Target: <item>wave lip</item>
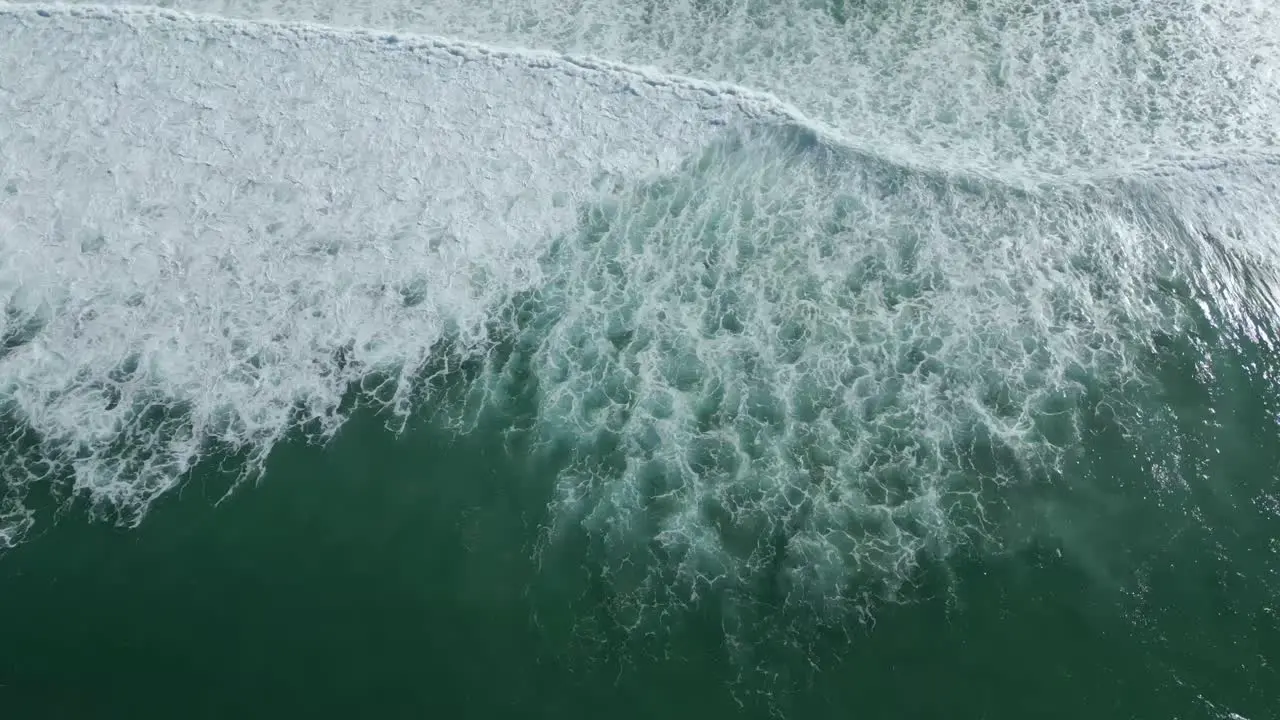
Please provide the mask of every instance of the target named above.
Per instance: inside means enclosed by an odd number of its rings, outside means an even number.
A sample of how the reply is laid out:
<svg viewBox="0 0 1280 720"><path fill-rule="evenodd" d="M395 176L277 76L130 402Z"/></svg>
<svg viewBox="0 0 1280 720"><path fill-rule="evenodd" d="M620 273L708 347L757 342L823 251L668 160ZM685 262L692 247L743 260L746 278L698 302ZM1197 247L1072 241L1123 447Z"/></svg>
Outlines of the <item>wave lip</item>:
<svg viewBox="0 0 1280 720"><path fill-rule="evenodd" d="M1230 163L1280 163L1274 133L1258 136L1246 123L1232 129L1226 136L1190 146L1152 147L1147 132L1159 130L1158 125L1143 130L1126 116L1122 119L1139 135L1125 144L1137 151L1098 156L1082 167L1043 157L1046 162L1031 162L1035 148L1024 148L1027 157L1002 157L1000 153L963 152L963 146L947 138L941 148L906 141L879 122L860 128L856 123L829 120L821 113L807 113L800 106L813 103L806 95L811 86L826 88L828 71L804 70L805 82L780 86L809 101L798 104L761 87L779 87L779 82L767 74L758 77L760 86L749 86L730 80L702 79L657 67L644 46L617 48L627 54L639 53L642 62L621 62L600 57L594 44L571 53L522 47L537 36L493 34L488 27L478 34L503 45L432 34L424 30L436 25L412 20L418 15L403 9L387 8L386 19L398 19L411 29L389 31L345 25L355 18L329 7L326 0L301 6L274 19L279 9L261 8L251 0L183 0L188 9L137 5L129 2L55 2L55 3L0 2L0 13L17 18L66 16L146 25L161 21L205 23L252 33L263 27L298 34L298 37L330 36L371 43L395 43L400 49L442 53L461 58L508 61L574 75L584 73L615 77L630 92L643 93L646 88L673 90L684 99L710 97L713 104L723 101L732 113L767 123L793 125L812 133L822 142L872 162L886 163L941 178L969 178L1026 190L1047 185L1106 183ZM1280 97L1249 97L1253 103L1237 120L1247 120L1265 114L1261 108L1270 102L1280 104ZM887 96L895 94L894 87L849 88L857 95ZM1262 75L1272 62L1256 52L1249 54L1251 65ZM470 21L458 24L458 17L442 25L464 34L476 28ZM311 18L333 15L343 19L344 27L319 24ZM1230 22L1214 28L1214 32L1227 33L1236 26ZM1193 39L1210 43L1203 28ZM900 129L915 118L892 122ZM1238 43L1229 43L1232 53L1242 51ZM682 57L667 58L682 67ZM1164 28L1159 16L1149 21ZM835 37L832 46L844 45Z"/></svg>
<svg viewBox="0 0 1280 720"><path fill-rule="evenodd" d="M594 57L570 55L546 50L498 46L417 32L332 27L311 22L261 18L249 19L146 5L79 3L26 3L0 2L0 14L21 21L29 27L40 18L48 20L99 20L123 23L135 30L155 29L169 23L196 27L207 32L215 30L254 37L276 34L291 35L298 42L324 39L329 41L358 42L372 49L416 52L439 58L449 57L500 64L508 61L573 76L602 76L635 82L627 91L640 94L645 87L696 92L726 101L748 116L785 121L806 121L802 114L787 106L774 95L723 82L708 81L665 73L655 68L635 66Z"/></svg>
<svg viewBox="0 0 1280 720"><path fill-rule="evenodd" d="M588 0L567 6L557 0L379 0L373 3L338 0L172 0L165 5L250 19L273 17L338 25L410 30L510 47L544 47L580 57L604 57L636 67L656 66L671 74L717 80L773 93L856 148L914 166L983 173L989 176L1123 174L1173 153L1258 152L1280 144L1272 117L1280 114L1278 18L1275 6L1250 0L1182 0L1136 5L1128 0L1098 0L1094 2L997 0L980 3L846 2L719 0L712 3L677 0Z"/></svg>

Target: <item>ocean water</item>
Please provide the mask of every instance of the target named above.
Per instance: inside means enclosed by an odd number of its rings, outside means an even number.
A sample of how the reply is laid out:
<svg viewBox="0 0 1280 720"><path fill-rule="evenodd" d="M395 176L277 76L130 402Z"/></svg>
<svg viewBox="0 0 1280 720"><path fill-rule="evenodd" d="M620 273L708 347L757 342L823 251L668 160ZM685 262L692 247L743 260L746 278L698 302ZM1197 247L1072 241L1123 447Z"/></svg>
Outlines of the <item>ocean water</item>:
<svg viewBox="0 0 1280 720"><path fill-rule="evenodd" d="M336 717L1280 719L1280 124L1280 13L1264 2L744 0L299 3L186 0L165 6L0 3L0 718Z"/></svg>

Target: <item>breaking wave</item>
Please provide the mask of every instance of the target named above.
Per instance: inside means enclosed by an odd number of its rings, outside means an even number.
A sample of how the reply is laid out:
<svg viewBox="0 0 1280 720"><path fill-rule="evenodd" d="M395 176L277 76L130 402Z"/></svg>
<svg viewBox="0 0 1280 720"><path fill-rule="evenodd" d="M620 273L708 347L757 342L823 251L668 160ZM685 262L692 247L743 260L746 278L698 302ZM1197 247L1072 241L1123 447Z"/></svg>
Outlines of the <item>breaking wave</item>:
<svg viewBox="0 0 1280 720"><path fill-rule="evenodd" d="M913 143L872 123L855 134L834 107L820 123L767 94L608 63L410 35L240 21L137 8L0 5L8 51L0 57L0 338L0 415L10 439L0 449L4 496L0 541L15 544L37 519L30 497L50 490L132 523L202 460L232 451L248 458L245 478L258 476L273 446L300 429L323 441L343 426L353 394L401 419L426 407L460 431L495 422L533 438L535 451L560 459L547 536L586 531L628 618L714 592L775 593L780 601L827 613L901 592L923 559L1011 543L1041 488L1066 482L1087 432L1108 424L1144 449L1159 446L1159 379L1151 367L1163 344L1209 323L1231 339L1270 345L1276 331L1280 163L1239 112L1213 148L1114 156L1104 132L1089 162L1058 163L1028 150L1025 164L960 143L943 163L940 143ZM1193 113L1159 126L1162 94L1144 117L1143 138L1204 120ZM796 90L807 113L822 82Z"/></svg>

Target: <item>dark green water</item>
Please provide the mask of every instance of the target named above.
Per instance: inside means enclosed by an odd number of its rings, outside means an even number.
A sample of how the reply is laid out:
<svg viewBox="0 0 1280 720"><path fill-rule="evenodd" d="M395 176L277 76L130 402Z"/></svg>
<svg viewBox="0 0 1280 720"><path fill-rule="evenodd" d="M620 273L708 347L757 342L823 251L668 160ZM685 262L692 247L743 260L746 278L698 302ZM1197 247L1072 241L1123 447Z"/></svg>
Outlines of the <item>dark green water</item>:
<svg viewBox="0 0 1280 720"><path fill-rule="evenodd" d="M822 628L790 610L759 609L760 617L793 630L786 643L766 631L746 656L726 647L721 599L711 597L635 634L611 621L611 594L594 571L588 542L565 540L533 559L553 470L491 427L459 438L420 418L396 436L373 413L358 414L326 448L295 441L274 451L265 481L213 506L225 488L225 473L201 468L179 495L163 499L136 531L88 521L74 511L0 559L0 703L5 718L440 717L509 718L748 718L780 713L796 718L1176 718L1277 717L1279 645L1276 468L1280 458L1267 377L1245 375L1197 383L1173 349L1165 360L1167 401L1193 419L1214 407L1219 427L1206 431L1195 418L1177 433L1182 461L1200 478L1174 508L1129 489L1153 486L1142 465L1098 431L1093 465L1114 490L1071 499L1067 550L1036 541L1008 553L962 555L923 571L902 604L881 604L870 621L852 615Z"/></svg>

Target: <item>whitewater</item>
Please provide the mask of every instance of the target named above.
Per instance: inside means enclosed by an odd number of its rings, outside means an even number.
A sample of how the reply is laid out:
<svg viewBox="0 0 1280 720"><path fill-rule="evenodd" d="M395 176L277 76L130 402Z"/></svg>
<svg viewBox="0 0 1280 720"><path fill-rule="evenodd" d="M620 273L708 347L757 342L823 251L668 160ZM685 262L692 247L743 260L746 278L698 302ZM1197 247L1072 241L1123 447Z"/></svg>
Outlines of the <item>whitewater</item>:
<svg viewBox="0 0 1280 720"><path fill-rule="evenodd" d="M354 399L386 408L391 426L424 409L460 433L491 423L523 401L534 410L511 427L535 438L536 452L567 458L550 497L549 543L569 527L592 534L629 617L782 574L784 602L831 614L904 592L922 558L1004 550L1037 534L1071 534L1050 498L1073 482L1083 436L1111 427L1153 458L1173 431L1150 360L1169 341L1207 323L1229 337L1272 347L1280 303L1279 23L1267 6L1242 3L921 4L755 3L381 3L370 6L191 2L172 10L129 6L0 4L0 425L10 440L0 450L0 545L14 545L50 519L40 503L88 502L103 519L136 524L203 459L229 453L247 458L243 480L260 480L271 449L301 431L322 442L340 431ZM1171 503L1187 489L1174 480L1149 489ZM1204 349L1208 366L1231 347Z"/></svg>

